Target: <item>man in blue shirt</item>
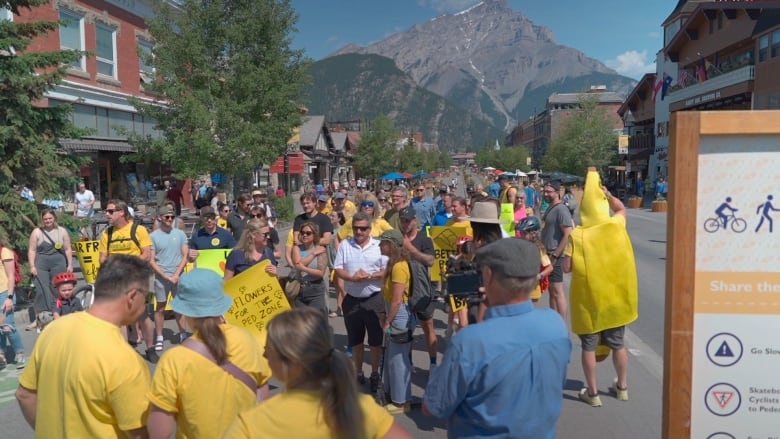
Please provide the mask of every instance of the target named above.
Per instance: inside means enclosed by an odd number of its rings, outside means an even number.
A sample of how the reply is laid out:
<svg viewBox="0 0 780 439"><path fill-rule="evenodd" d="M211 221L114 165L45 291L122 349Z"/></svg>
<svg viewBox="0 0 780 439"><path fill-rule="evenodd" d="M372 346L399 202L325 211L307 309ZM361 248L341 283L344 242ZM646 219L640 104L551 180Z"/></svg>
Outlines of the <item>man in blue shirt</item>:
<svg viewBox="0 0 780 439"><path fill-rule="evenodd" d="M452 195L447 193L441 195L441 207L435 216L432 222L432 226L442 226L446 225L449 219L453 217L452 206Z"/></svg>
<svg viewBox="0 0 780 439"><path fill-rule="evenodd" d="M426 190L424 185L421 184L416 187L415 195L411 200L411 205L417 214L420 229L430 226L436 213L435 210L435 206L432 198L426 196L425 191Z"/></svg>
<svg viewBox="0 0 780 439"><path fill-rule="evenodd" d="M200 250L222 249L226 250L225 257L232 248L236 246L236 241L231 233L225 229L217 226L216 213L209 205L200 210L200 216L204 226L191 236L189 243L188 261L192 262L196 260Z"/></svg>
<svg viewBox="0 0 780 439"><path fill-rule="evenodd" d="M567 327L557 312L547 309L535 308L528 297L539 281L540 252L536 245L524 240L505 238L482 247L477 252L477 260L481 267L483 283L490 306L482 323L464 328L454 336L440 366L431 373L423 401L423 414L447 419L448 438L473 438L496 437L551 439L555 437L556 424L561 412L563 389L571 348Z"/></svg>
<svg viewBox="0 0 780 439"><path fill-rule="evenodd" d="M490 185L488 185L487 191L489 196L494 198L498 198L500 194L501 189L501 185L496 178Z"/></svg>

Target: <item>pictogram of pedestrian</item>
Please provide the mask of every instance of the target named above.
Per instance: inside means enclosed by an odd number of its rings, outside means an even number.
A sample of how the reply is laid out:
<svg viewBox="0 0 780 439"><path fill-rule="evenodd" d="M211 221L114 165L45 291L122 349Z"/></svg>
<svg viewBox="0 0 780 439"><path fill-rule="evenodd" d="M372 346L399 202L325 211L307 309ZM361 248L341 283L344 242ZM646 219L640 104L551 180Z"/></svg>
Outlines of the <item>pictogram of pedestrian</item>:
<svg viewBox="0 0 780 439"><path fill-rule="evenodd" d="M769 228L769 233L773 233L773 220L769 213L771 211L780 211L780 208L775 208L772 203L773 195L769 194L767 197L766 201L758 206L756 210L756 214L761 213L761 217L755 230L755 232L758 232L765 220L768 222Z"/></svg>
<svg viewBox="0 0 780 439"><path fill-rule="evenodd" d="M716 217L708 218L704 223L704 229L708 232L713 233L721 229L727 230L730 224L731 230L737 233L743 232L747 226L747 222L743 219L735 216L735 212L739 210L731 205L732 199L731 197L727 197L724 202L719 205L715 212Z"/></svg>

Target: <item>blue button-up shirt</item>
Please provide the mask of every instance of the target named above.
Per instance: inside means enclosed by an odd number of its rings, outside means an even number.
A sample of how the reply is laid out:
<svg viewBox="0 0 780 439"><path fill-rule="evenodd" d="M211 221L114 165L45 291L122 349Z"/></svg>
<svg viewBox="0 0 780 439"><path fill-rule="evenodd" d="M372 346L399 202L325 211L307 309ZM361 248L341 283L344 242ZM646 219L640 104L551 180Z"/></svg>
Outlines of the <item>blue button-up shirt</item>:
<svg viewBox="0 0 780 439"><path fill-rule="evenodd" d="M425 227L431 225L436 212L434 203L432 198L427 197L415 197L411 199L411 204L416 213L420 229Z"/></svg>
<svg viewBox="0 0 780 439"><path fill-rule="evenodd" d="M556 312L549 309L536 309L530 301L517 304L488 307L484 323L466 327L455 335L444 356L442 364L432 372L425 392L424 403L434 416L447 419L448 438L516 438L551 439L555 437L556 423L561 412L563 387L571 350L571 344L565 323Z"/></svg>

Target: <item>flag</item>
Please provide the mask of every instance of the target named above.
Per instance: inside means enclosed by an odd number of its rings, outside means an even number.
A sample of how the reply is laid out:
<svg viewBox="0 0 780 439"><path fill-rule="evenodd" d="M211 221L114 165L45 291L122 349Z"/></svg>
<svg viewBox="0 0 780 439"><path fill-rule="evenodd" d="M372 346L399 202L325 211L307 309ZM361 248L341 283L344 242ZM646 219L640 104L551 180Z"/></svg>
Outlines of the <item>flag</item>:
<svg viewBox="0 0 780 439"><path fill-rule="evenodd" d="M683 69L680 69L678 73L677 85L679 85L683 89L686 85L689 79L687 70Z"/></svg>
<svg viewBox="0 0 780 439"><path fill-rule="evenodd" d="M657 95L661 89L663 84L663 83L662 79L658 79L658 80L654 88L653 99L654 103L655 102ZM664 73L664 76L666 76L666 73Z"/></svg>
<svg viewBox="0 0 780 439"><path fill-rule="evenodd" d="M702 65L697 65L696 68L696 75L699 82L702 82L707 80L707 76L706 71Z"/></svg>
<svg viewBox="0 0 780 439"><path fill-rule="evenodd" d="M667 93L668 89L671 84L673 78L665 73L664 72L663 79L661 90L661 100L665 100L664 99Z"/></svg>

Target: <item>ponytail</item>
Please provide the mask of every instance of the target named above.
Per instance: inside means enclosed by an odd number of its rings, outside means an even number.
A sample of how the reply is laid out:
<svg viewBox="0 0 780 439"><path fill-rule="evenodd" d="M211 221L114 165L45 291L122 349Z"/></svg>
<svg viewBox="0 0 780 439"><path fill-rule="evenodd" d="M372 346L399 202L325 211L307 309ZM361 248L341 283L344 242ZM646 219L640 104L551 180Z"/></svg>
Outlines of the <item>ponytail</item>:
<svg viewBox="0 0 780 439"><path fill-rule="evenodd" d="M321 391L322 405L324 412L324 418L334 437L349 439L363 439L364 430L363 415L359 400L360 395L356 387L353 362L342 352L331 350L328 361L330 370L324 377L322 381L323 385Z"/></svg>
<svg viewBox="0 0 780 439"><path fill-rule="evenodd" d="M219 365L223 364L228 358L225 336L219 326L221 322L221 317L205 317L203 318L190 318L189 321L195 331L203 341L211 354Z"/></svg>

